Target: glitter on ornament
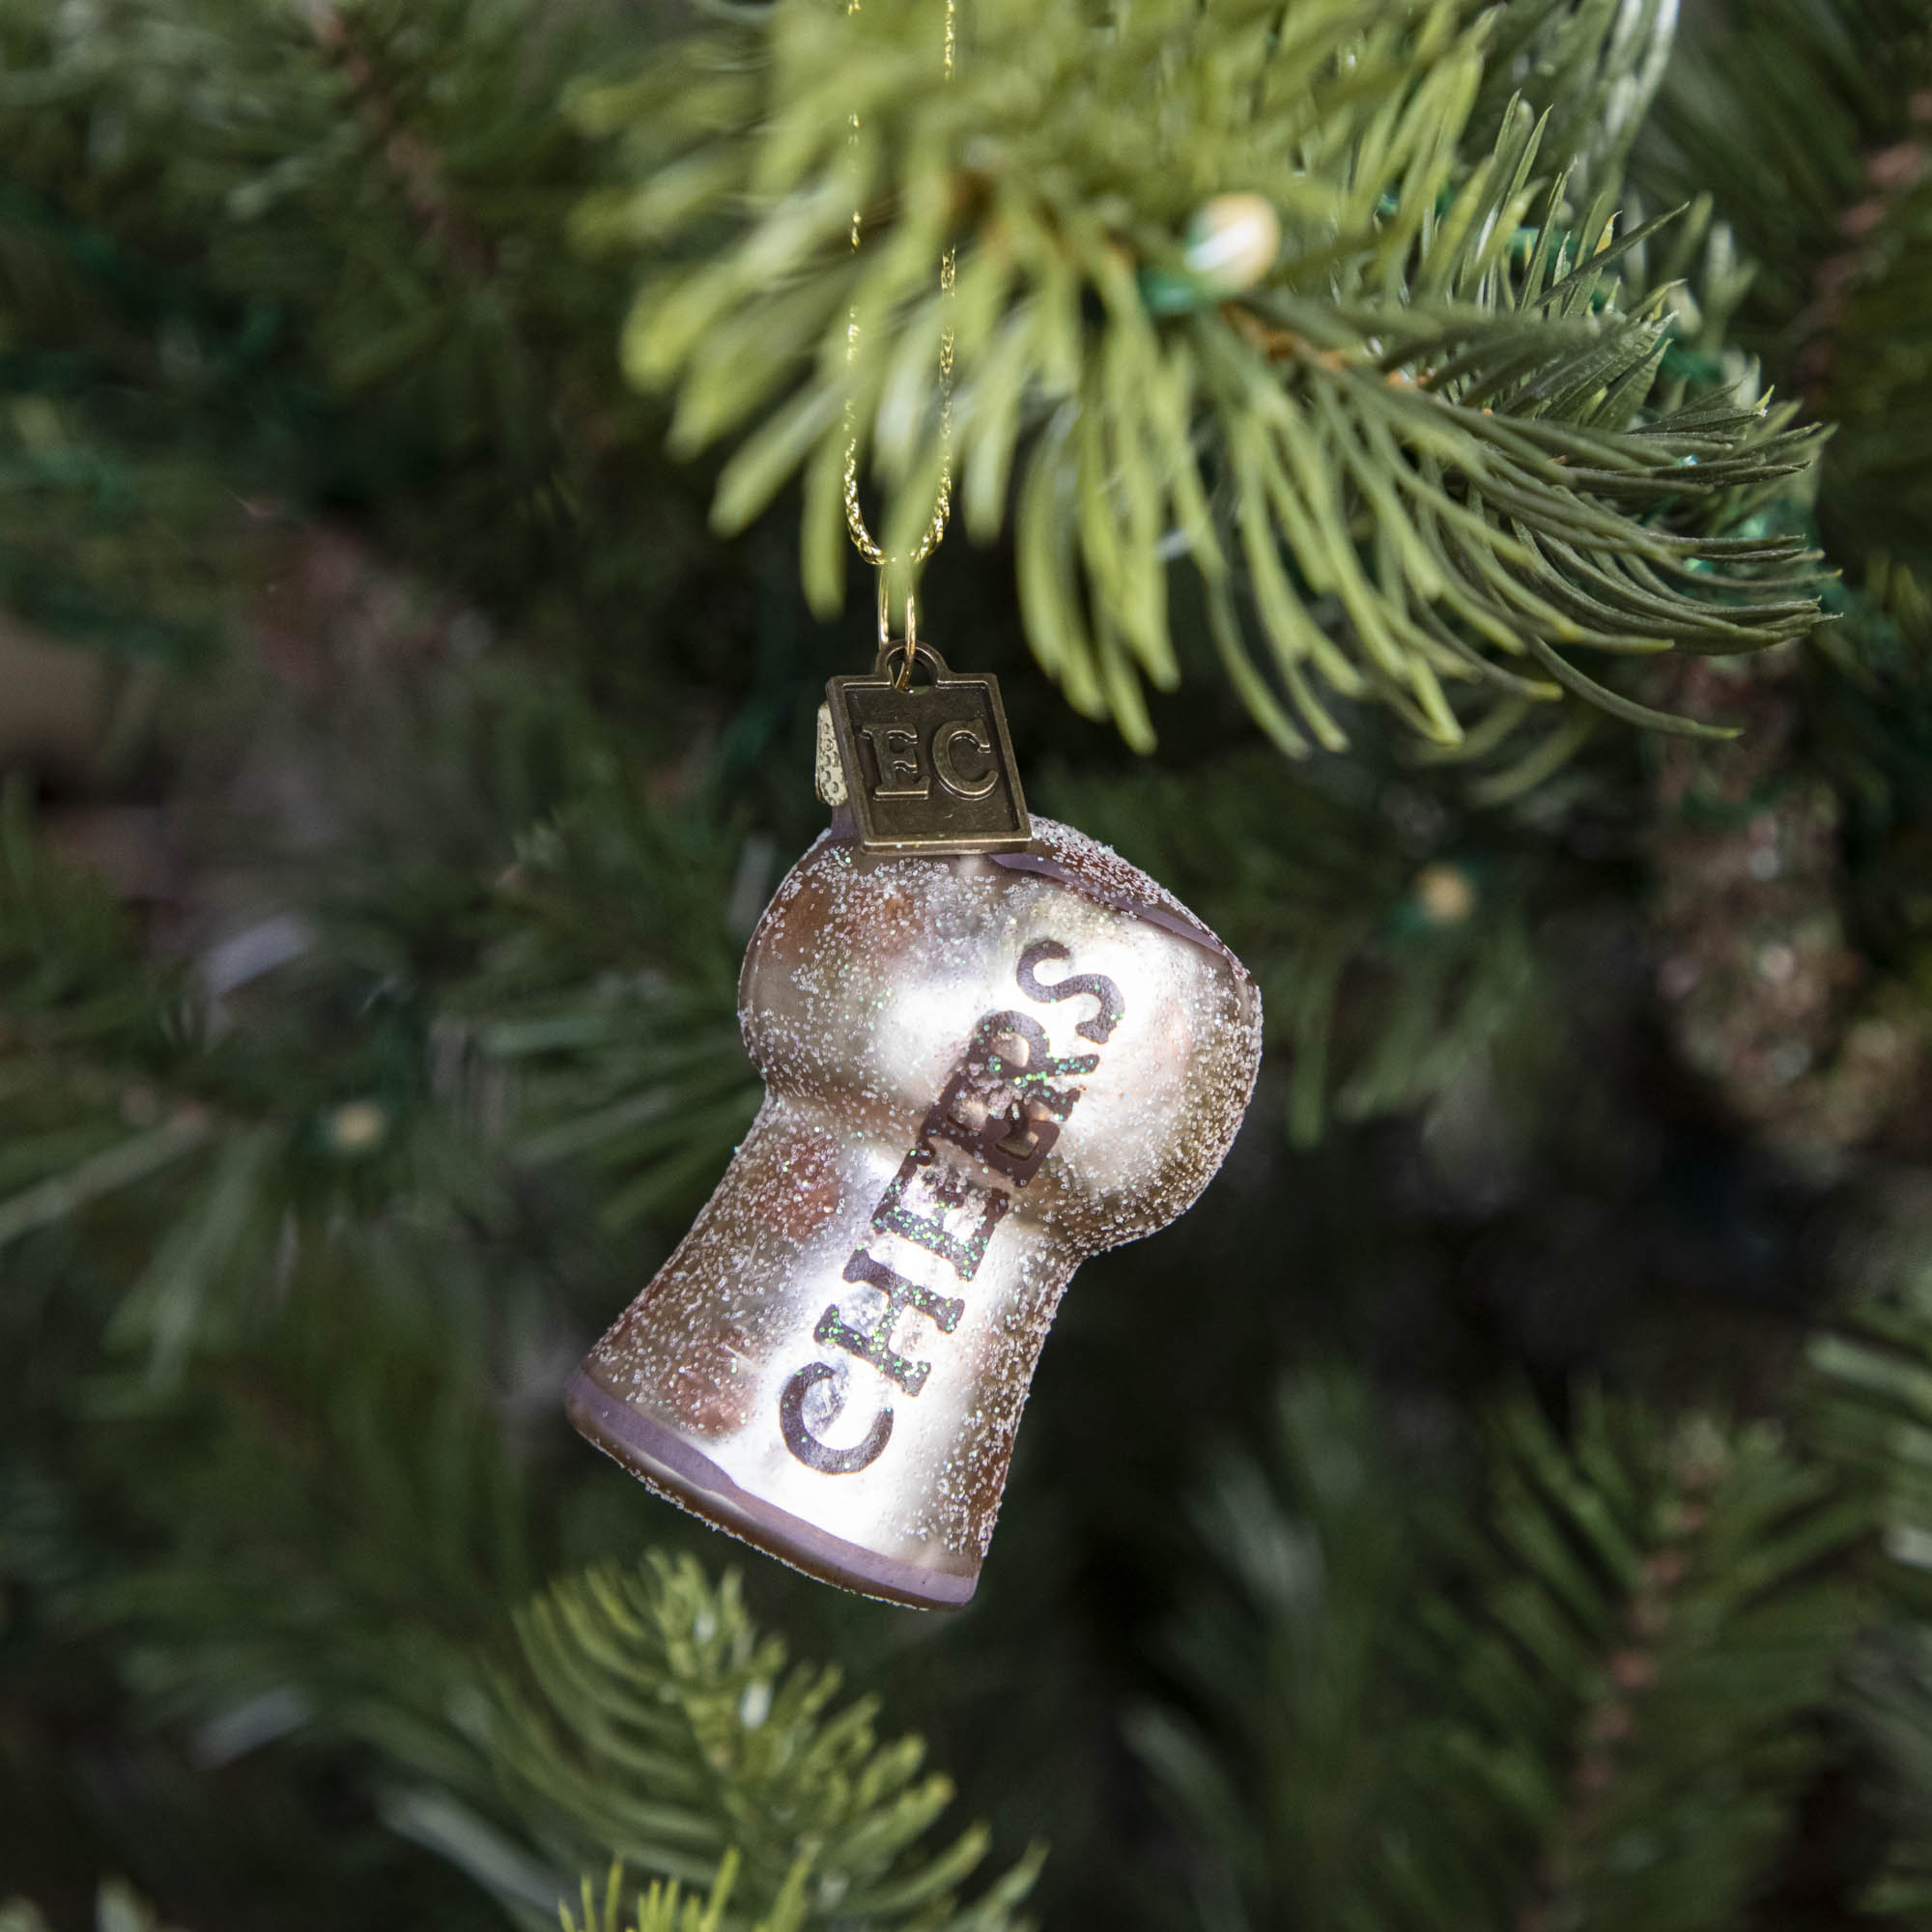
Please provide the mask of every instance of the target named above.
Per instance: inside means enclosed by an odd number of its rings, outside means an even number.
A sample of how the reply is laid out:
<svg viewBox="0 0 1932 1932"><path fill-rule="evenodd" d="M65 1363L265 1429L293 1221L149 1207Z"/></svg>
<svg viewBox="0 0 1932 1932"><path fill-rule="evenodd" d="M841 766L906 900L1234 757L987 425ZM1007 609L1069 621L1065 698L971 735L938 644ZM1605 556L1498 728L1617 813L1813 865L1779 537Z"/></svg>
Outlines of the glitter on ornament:
<svg viewBox="0 0 1932 1932"><path fill-rule="evenodd" d="M1260 999L1251 978L1222 944L1155 882L1084 836L1037 817L1024 851L912 857L864 852L846 823L819 839L782 883L753 938L741 980L741 1022L767 1089L762 1110L690 1236L587 1358L567 1398L573 1421L592 1441L670 1499L812 1575L861 1592L918 1606L958 1605L974 1593L1036 1360L1069 1277L1085 1256L1153 1232L1188 1208L1218 1169L1246 1109L1260 1056Z"/></svg>

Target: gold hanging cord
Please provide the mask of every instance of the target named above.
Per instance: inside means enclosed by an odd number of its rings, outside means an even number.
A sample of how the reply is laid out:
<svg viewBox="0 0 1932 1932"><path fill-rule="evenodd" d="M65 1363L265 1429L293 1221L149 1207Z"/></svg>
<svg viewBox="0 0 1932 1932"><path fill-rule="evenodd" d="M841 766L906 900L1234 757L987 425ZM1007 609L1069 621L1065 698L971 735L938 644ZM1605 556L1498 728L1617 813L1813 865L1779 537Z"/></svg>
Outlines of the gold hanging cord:
<svg viewBox="0 0 1932 1932"><path fill-rule="evenodd" d="M891 558L867 529L859 498L859 444L852 402L847 400L844 416L848 439L844 466L844 501L848 529L856 549L878 572L878 609L881 653L891 645L890 583L894 571L903 572L905 604L903 657L895 681L903 689L909 682L918 648L914 582L917 570L942 539L950 516L952 480L951 456L951 411L954 339L951 326L942 331L939 354L940 390L940 470L934 509L926 529L908 558ZM948 82L952 75L955 48L955 0L945 0L944 69ZM939 284L943 296L950 297L954 283L956 250L949 246L941 260ZM848 314L847 365L856 355L859 328L856 307ZM850 225L851 247L860 247L863 211L855 207ZM850 140L855 146L860 138L860 116L850 116ZM861 0L848 0L847 17L860 12Z"/></svg>

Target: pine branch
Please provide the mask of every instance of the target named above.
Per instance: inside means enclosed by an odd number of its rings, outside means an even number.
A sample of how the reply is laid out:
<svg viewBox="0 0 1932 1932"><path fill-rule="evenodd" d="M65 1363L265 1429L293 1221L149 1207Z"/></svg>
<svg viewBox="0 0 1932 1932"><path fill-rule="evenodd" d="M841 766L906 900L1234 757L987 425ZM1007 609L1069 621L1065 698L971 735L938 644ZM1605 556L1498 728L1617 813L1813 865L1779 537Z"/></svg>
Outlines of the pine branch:
<svg viewBox="0 0 1932 1932"><path fill-rule="evenodd" d="M1676 8L1672 0L1644 0L1634 8L1617 0L1510 0L1496 22L1489 44L1485 80L1473 113L1466 145L1479 151L1491 145L1517 97L1551 118L1548 137L1557 152L1577 156L1578 184L1586 186L1594 173L1615 178L1663 79L1675 43Z"/></svg>
<svg viewBox="0 0 1932 1932"><path fill-rule="evenodd" d="M467 670L418 694L441 736L428 743L373 698L334 715L344 771L336 805L360 816L345 850L286 874L269 967L239 988L148 962L127 919L32 837L18 792L0 835L0 1240L11 1242L90 1212L104 1245L136 1256L112 1336L164 1380L250 1322L292 1240L330 1246L348 1211L364 1220L491 1217L529 1182L581 1188L613 1234L701 1192L740 1137L759 1095L738 1034L735 980L742 937L725 923L743 836L640 799L611 734L573 701ZM425 827L453 842L445 867L405 855Z"/></svg>
<svg viewBox="0 0 1932 1932"><path fill-rule="evenodd" d="M1504 115L1492 151L1463 161L1459 147L1486 72L1486 26L1421 0L1299 9L1288 33L1264 10L1140 9L1100 29L1071 1L1007 19L997 5L969 15L955 78L942 80L923 11L892 5L839 20L803 5L781 7L765 29L696 43L636 83L582 96L585 128L624 135L639 185L585 207L585 236L659 255L625 336L627 368L641 385L677 389L674 447L742 440L720 483L716 520L739 526L794 472L805 477L804 571L814 603L835 608L842 582L842 467L849 424L885 496L886 549L902 555L928 515L942 458L938 341L953 334L952 446L968 532L989 540L1014 508L1022 606L1035 651L1081 712L1113 716L1133 744L1152 742L1141 686L1178 679L1164 557L1184 555L1204 584L1231 678L1280 747L1343 744L1331 698L1374 698L1438 743L1463 736L1450 688L1547 703L1568 691L1638 722L1660 722L1573 665L1566 651L1750 650L1807 629L1814 611L1799 543L1738 533L1747 507L1809 465L1815 441L1750 393L1660 413L1650 404L1669 340L1660 291L1623 290L1608 197L1577 211L1536 174L1542 133L1526 106ZM1280 209L1288 240L1265 283L1233 302L1149 297L1188 283L1178 233L1201 193L1239 186ZM1236 591L1253 598L1261 664L1235 611ZM943 295L931 265L956 250L957 288ZM848 245L855 206L869 246Z"/></svg>
<svg viewBox="0 0 1932 1932"><path fill-rule="evenodd" d="M1932 280L1932 180L1927 180L1926 90L1932 83L1932 20L1918 0L1776 0L1745 11L1714 5L1688 32L1639 164L1641 177L1668 195L1690 184L1715 194L1754 279L1739 317L1739 338L1804 396L1808 412L1838 423L1821 473L1818 515L1829 549L1857 583L1889 557L1924 577L1928 504L1918 456L1932 429L1932 391L1913 342Z"/></svg>
<svg viewBox="0 0 1932 1932"><path fill-rule="evenodd" d="M554 1586L520 1619L523 1668L501 1680L495 1752L510 1789L558 1855L585 1864L603 1855L680 1882L727 1884L745 1908L786 1925L909 1925L1004 1932L1032 1885L1042 1854L1033 1852L968 1907L956 1903L956 1889L984 1859L988 1834L977 1826L941 1849L923 1842L952 1794L947 1778L920 1774L923 1747L915 1738L878 1746L868 1701L835 1709L837 1672L786 1666L782 1644L752 1627L732 1576L714 1588L694 1564L657 1556L639 1572L601 1571Z"/></svg>
<svg viewBox="0 0 1932 1932"><path fill-rule="evenodd" d="M363 44L355 21L339 6L326 5L311 16L316 40L340 66L354 97L409 208L424 229L476 284L487 284L494 270L494 249L451 200L436 153L408 128L394 95Z"/></svg>
<svg viewBox="0 0 1932 1932"><path fill-rule="evenodd" d="M152 1907L122 1881L110 1880L101 1883L97 1899L94 1932L178 1932L178 1928L166 1927ZM29 1900L14 1898L0 1901L0 1932L50 1932L46 1919Z"/></svg>
<svg viewBox="0 0 1932 1932"><path fill-rule="evenodd" d="M1881 1921L1913 1927L1923 1923L1932 1902L1932 1633L1922 1624L1887 1626L1870 1633L1850 1672L1851 1712L1879 1764L1874 1804L1889 1839L1878 1871L1858 1902L1862 1910Z"/></svg>
<svg viewBox="0 0 1932 1932"><path fill-rule="evenodd" d="M1287 1386L1267 1470L1240 1463L1222 1473L1203 1521L1219 1577L1200 1598L1181 1660L1209 1728L1161 1717L1140 1734L1194 1841L1207 1922L1236 1926L1297 1918L1345 1926L1505 1924L1699 1929L1732 1921L1771 1875L1792 1802L1820 1759L1836 1671L1858 1629L1858 1598L1828 1573L1855 1546L1870 1518L1760 1428L1660 1427L1653 1418L1585 1400L1567 1442L1520 1401L1493 1410L1486 1488L1470 1496L1443 1482L1444 1443L1410 1449L1358 1385L1329 1378Z"/></svg>
<svg viewBox="0 0 1932 1932"><path fill-rule="evenodd" d="M582 1886L582 1921L564 1909L564 1932L721 1932L724 1909L734 1889L740 1862L734 1851L720 1861L719 1871L707 1895L701 1901L695 1893L687 1897L679 1881L656 1881L638 1894L630 1917L623 1915L623 1869L620 1861L612 1864L600 1906L587 1877ZM802 1861L769 1915L759 1918L750 1932L798 1932L805 1923L803 1886L810 1867Z"/></svg>
<svg viewBox="0 0 1932 1932"><path fill-rule="evenodd" d="M228 0L114 0L109 19L78 22L27 4L0 11L11 88L0 109L20 136L9 155L14 179L71 196L176 271L205 277L218 297L301 315L307 349L340 395L383 391L403 422L430 412L441 436L513 456L526 444L533 372L517 323L532 334L586 293L564 260L535 285L517 274L514 239L540 227L549 194L584 185L540 75L557 82L586 54L581 26L560 23L540 37L527 12L480 0L440 0L433 10L375 4L249 33L252 12ZM424 345L440 340L448 393L407 407L397 384L420 369ZM87 126L104 112L121 123L115 144L89 154ZM490 298L478 300L474 278L488 270ZM425 257L425 221L439 245Z"/></svg>
<svg viewBox="0 0 1932 1932"><path fill-rule="evenodd" d="M1905 1589L1917 1573L1932 1570L1932 1273L1920 1266L1881 1293L1854 1305L1813 1342L1808 1352L1814 1382L1806 1404L1807 1425L1822 1454L1878 1499L1888 1553L1900 1568L1893 1580Z"/></svg>
<svg viewBox="0 0 1932 1932"><path fill-rule="evenodd" d="M1373 1812L1388 1779L1392 1680L1387 1664L1387 1617L1418 1586L1417 1546L1387 1432L1364 1384L1348 1373L1312 1371L1280 1385L1266 1463L1229 1457L1194 1505L1194 1522L1213 1565L1168 1646L1195 1711L1147 1706L1129 1718L1129 1740L1152 1772L1187 1839L1197 1919L1202 1925L1232 1928L1296 1920L1351 1928L1362 1921L1362 1875L1384 1855Z"/></svg>
<svg viewBox="0 0 1932 1932"><path fill-rule="evenodd" d="M582 568L588 537L611 577L650 495L648 473L610 477L608 452L633 412L608 367L618 298L563 239L564 213L597 176L554 103L565 78L595 69L618 34L634 53L635 32L584 10L477 0L375 4L272 17L232 0L116 0L85 20L14 0L0 9L0 141L8 156L0 207L0 393L23 390L35 406L0 423L0 467L21 426L42 425L19 466L44 500L43 526L0 551L0 587L53 627L148 651L206 648L262 587L259 513L325 504L387 518L419 557L434 546L497 597L541 600L543 566ZM585 497L613 518L585 534Z"/></svg>
<svg viewBox="0 0 1932 1932"><path fill-rule="evenodd" d="M1919 1923L1932 1897L1932 1832L1927 1829L1927 1796L1932 1793L1932 1281L1915 1243L1878 1292L1850 1303L1811 1344L1802 1419L1815 1453L1857 1492L1868 1497L1883 1538L1870 1573L1879 1598L1876 1615L1850 1671L1848 1710L1877 1758L1876 1806L1887 1836L1885 1855L1864 1904L1876 1914L1903 1924Z"/></svg>
<svg viewBox="0 0 1932 1932"><path fill-rule="evenodd" d="M1892 169L1871 165L1912 136L1915 96L1926 78L1928 22L1918 0L1773 0L1744 20L1723 5L1704 11L1685 33L1642 162L1642 173L1679 192L1690 180L1716 195L1756 273L1745 313L1761 340L1783 339L1778 360L1801 358L1823 319L1815 304L1837 278L1829 266L1876 225L1869 196L1898 188Z"/></svg>

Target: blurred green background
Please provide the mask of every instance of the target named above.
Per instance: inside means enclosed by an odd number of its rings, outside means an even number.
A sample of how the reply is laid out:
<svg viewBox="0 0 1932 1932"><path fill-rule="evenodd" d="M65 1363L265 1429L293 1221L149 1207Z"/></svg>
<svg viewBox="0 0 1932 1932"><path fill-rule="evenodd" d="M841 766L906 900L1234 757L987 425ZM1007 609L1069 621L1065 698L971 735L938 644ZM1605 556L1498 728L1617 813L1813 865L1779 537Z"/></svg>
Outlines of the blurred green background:
<svg viewBox="0 0 1932 1932"><path fill-rule="evenodd" d="M538 1925L611 1861L706 1889L727 1850L743 1861L724 1923L1082 1927L1809 1928L1932 1923L1932 686L1927 686L1932 10L1901 0L1781 0L1745 10L1507 0L1449 182L1501 144L1510 90L1552 112L1539 180L1567 153L1639 214L1688 202L1689 267L1641 255L1621 298L1685 279L1657 350L1691 386L1766 381L1835 437L1754 513L1824 550L1829 622L1761 656L1676 654L1634 666L1624 696L1745 731L1717 746L1640 730L1570 700L1459 761L1428 756L1370 704L1340 701L1349 750L1285 759L1229 686L1198 591L1174 589L1179 688L1152 696L1153 754L1074 709L1030 650L1010 538L947 541L924 575L921 622L956 666L998 672L1032 806L1117 845L1216 926L1264 984L1269 1050L1242 1136L1200 1208L1159 1236L1084 1266L1047 1345L979 1598L948 1617L849 1600L700 1528L629 1481L564 1424L561 1380L690 1225L757 1103L735 1022L736 965L758 910L824 820L810 781L823 680L868 661L872 586L852 557L842 616L815 618L799 588L797 489L728 538L707 517L724 452L672 461L666 401L627 385L617 349L637 283L721 252L729 223L670 250L588 245L576 211L664 157L585 127L583 84L664 74L693 30L758 38L756 10L503 0L0 0L0 1926L257 1928ZM751 1634L844 1674L821 1711Z"/></svg>

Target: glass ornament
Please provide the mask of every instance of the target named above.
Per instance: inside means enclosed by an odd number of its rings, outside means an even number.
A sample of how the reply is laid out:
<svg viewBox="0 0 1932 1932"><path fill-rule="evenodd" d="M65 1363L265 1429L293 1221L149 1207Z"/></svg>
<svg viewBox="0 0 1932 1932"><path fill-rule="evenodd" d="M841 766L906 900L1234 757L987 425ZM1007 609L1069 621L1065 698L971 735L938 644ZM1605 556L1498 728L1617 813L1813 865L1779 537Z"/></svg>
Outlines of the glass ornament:
<svg viewBox="0 0 1932 1932"><path fill-rule="evenodd" d="M1188 1208L1219 1167L1248 1105L1261 1053L1261 1001L1252 978L1219 940L1150 877L1078 832L1036 816L1023 848L930 856L867 849L846 808L782 882L752 939L741 979L741 1023L767 1091L761 1111L697 1222L662 1270L585 1358L566 1398L573 1422L592 1441L668 1498L808 1573L864 1594L924 1607L961 1605L973 1594L996 1519L1018 1421L1041 1345L1070 1276L1086 1256L1151 1233Z"/></svg>

